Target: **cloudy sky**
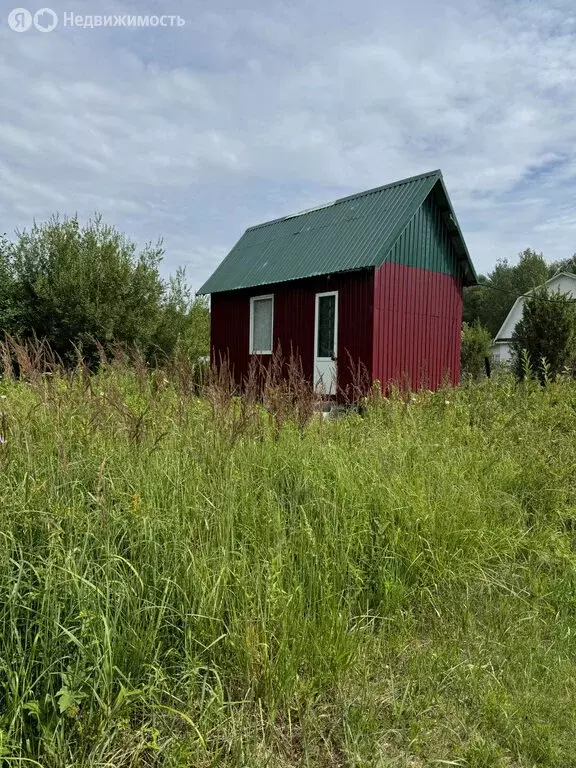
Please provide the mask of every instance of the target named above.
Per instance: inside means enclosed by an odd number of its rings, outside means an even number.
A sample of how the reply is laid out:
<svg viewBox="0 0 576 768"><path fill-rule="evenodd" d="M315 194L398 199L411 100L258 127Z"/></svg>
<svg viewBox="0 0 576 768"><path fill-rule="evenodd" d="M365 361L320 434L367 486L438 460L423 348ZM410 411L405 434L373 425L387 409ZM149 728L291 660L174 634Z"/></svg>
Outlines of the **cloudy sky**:
<svg viewBox="0 0 576 768"><path fill-rule="evenodd" d="M95 211L142 243L163 236L166 250L165 273L185 264L190 283L197 289L247 226L407 176L441 168L477 270L488 271L500 256L513 259L525 246L542 250L550 260L576 252L576 11L573 1L439 0L330 0L297 3L278 0L147 0L119 2L47 0L61 21L52 32L12 32L7 18L15 3L0 0L0 231L9 234L57 212L86 216ZM63 27L63 15L68 14L176 14L186 21L181 27L88 29ZM33 14L42 6L22 0Z"/></svg>

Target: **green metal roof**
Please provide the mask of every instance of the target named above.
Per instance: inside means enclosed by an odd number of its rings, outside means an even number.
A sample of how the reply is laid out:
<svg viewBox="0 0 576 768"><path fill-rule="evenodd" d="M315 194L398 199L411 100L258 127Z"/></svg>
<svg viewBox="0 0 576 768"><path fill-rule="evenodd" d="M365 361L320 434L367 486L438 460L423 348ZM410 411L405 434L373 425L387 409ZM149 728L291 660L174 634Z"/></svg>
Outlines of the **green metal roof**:
<svg viewBox="0 0 576 768"><path fill-rule="evenodd" d="M437 184L438 196L447 213L446 222L451 229L454 241L468 285L478 282L472 263L443 183L441 171L437 170L337 200L335 202L249 228L199 291L201 295L275 283L333 273L377 266L381 265L407 225Z"/></svg>

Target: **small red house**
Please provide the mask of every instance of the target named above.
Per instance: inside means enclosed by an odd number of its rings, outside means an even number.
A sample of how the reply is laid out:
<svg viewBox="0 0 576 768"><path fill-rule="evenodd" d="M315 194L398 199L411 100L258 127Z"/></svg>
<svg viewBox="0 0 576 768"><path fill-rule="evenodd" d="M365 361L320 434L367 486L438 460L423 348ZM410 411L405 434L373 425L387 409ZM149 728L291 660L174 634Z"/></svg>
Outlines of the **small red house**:
<svg viewBox="0 0 576 768"><path fill-rule="evenodd" d="M279 345L284 353L299 355L304 372L327 395L346 389L352 381L352 366L364 365L372 380L435 389L447 375L454 384L459 381L462 302L463 286L477 284L476 274L446 190L439 170L340 199L316 208L249 228L199 292L211 295L211 336L212 360L228 359L237 381L247 374L252 355L267 359Z"/></svg>

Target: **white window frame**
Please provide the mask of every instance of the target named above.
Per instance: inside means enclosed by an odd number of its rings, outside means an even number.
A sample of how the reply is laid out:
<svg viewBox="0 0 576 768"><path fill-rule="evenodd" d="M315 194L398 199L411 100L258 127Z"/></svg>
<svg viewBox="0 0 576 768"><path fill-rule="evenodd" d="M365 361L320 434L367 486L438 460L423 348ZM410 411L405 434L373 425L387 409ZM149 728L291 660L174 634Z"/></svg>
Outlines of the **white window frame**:
<svg viewBox="0 0 576 768"><path fill-rule="evenodd" d="M319 314L319 304L322 297L335 296L334 334L334 353L333 357L334 361L337 359L338 349L338 308L339 300L338 291L316 293L315 308L314 348L314 360L326 361L328 358L317 357L318 348Z"/></svg>
<svg viewBox="0 0 576 768"><path fill-rule="evenodd" d="M255 302L265 300L271 300L272 304L272 314L271 331L270 346L273 347L274 329L274 294L269 294L265 295L261 295L250 297L250 317L249 340L249 354L271 355L273 351L272 348L263 350L254 349L253 341L254 329L254 306Z"/></svg>

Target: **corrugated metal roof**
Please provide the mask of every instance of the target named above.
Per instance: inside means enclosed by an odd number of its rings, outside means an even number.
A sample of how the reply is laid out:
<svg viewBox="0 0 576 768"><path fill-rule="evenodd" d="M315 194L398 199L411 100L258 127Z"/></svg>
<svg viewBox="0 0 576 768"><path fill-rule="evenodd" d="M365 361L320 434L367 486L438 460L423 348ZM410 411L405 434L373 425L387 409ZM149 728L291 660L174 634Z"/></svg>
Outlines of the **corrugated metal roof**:
<svg viewBox="0 0 576 768"><path fill-rule="evenodd" d="M206 294L263 285L380 265L406 226L435 186L440 183L460 240L470 282L476 282L476 276L444 187L441 171L437 170L340 199L326 205L249 228L198 293Z"/></svg>

